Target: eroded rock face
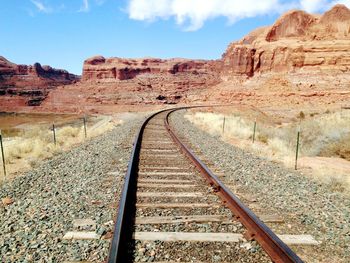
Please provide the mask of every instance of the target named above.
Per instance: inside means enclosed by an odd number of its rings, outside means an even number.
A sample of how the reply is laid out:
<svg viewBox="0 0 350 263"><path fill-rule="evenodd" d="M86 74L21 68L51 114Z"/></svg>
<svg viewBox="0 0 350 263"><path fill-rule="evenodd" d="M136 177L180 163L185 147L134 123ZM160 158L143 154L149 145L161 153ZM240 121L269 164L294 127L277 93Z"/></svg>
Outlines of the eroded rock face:
<svg viewBox="0 0 350 263"><path fill-rule="evenodd" d="M49 66L42 66L38 63L36 63L32 66L15 64L0 56L0 96L17 96L26 97L27 105L32 106L40 105L41 101L46 97L48 89L61 85L70 84L79 80L78 76L71 74L65 70L55 69Z"/></svg>
<svg viewBox="0 0 350 263"><path fill-rule="evenodd" d="M240 41L230 44L227 50L223 55L223 62L224 64L223 75L240 75L253 76L254 74L268 72L295 72L299 71L336 72L345 72L349 71L350 63L350 10L343 5L337 5L320 17L315 16L302 11L290 11L277 20L275 24L270 27L261 28L254 31Z"/></svg>
<svg viewBox="0 0 350 263"><path fill-rule="evenodd" d="M55 69L49 66L42 66L38 63L35 63L33 66L29 65L19 65L15 64L0 56L0 85L13 85L17 87L41 86L45 86L49 84L58 86L56 85L68 84L73 82L79 79L79 77L75 75L69 73L68 71L59 69Z"/></svg>
<svg viewBox="0 0 350 263"><path fill-rule="evenodd" d="M127 105L155 105L184 103L189 97L193 97L205 90L221 82L220 73L222 62L221 60L214 61L181 59L167 59L149 58L133 59L111 58L105 58L101 56L96 56L85 60L84 64L82 81L74 85L66 86L53 91L43 105L43 107L51 108L52 102L52 98L61 105L71 105L73 108L78 106L75 102L78 93L83 101L79 105L90 105L89 108L103 107L107 107ZM74 108L73 111L78 110Z"/></svg>
<svg viewBox="0 0 350 263"><path fill-rule="evenodd" d="M80 112L84 110L94 113L103 112L110 112L119 107L129 110L131 106L150 106L164 104L187 104L209 102L216 103L237 101L255 106L260 103L267 105L276 98L269 93L276 89L282 98L293 98L290 103L299 102L295 90L309 89L311 96L319 97L318 102L326 104L334 92L330 88L338 88L338 95L334 95L331 100L349 102L348 97L350 58L350 10L342 5L337 5L321 16L312 15L302 11L291 11L282 16L271 26L256 29L241 40L229 45L221 60L208 61L204 60L144 58L138 59L106 58L102 56L97 56L87 59L84 63L82 81L50 90L49 95L45 87L75 82L76 77L65 71L55 70L50 67L37 64L30 66L13 64L0 56L0 110L15 111L20 108L26 110L28 105L40 105L40 107L31 107L30 110L61 112ZM251 89L262 90L260 95L255 94ZM301 104L307 95L301 94ZM278 98L278 103L284 104L284 101ZM314 89L319 89L315 94Z"/></svg>
<svg viewBox="0 0 350 263"><path fill-rule="evenodd" d="M133 79L137 76L143 74L174 74L181 73L202 74L209 73L219 67L220 61L213 61L197 60L175 59L164 60L155 58L133 59L111 58L105 58L101 56L95 56L84 61L82 81L94 81L101 80L107 82L111 82L121 80Z"/></svg>
<svg viewBox="0 0 350 263"><path fill-rule="evenodd" d="M296 38L304 36L307 34L310 27L316 24L318 19L315 17L303 11L294 10L285 14L275 22L275 23L269 30L266 36L266 41L270 42L272 41L276 41L283 38L289 38L296 37Z"/></svg>

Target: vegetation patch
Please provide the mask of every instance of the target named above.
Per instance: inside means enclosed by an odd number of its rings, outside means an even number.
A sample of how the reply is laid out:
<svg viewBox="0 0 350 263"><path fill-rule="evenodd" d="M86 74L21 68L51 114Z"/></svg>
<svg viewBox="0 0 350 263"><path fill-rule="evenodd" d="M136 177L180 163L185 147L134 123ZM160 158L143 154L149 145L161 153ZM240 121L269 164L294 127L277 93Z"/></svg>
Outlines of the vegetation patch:
<svg viewBox="0 0 350 263"><path fill-rule="evenodd" d="M185 117L197 126L215 136L220 136L223 140L253 152L258 155L266 157L274 161L278 161L283 163L289 167L294 167L295 161L297 138L297 134L300 129L300 150L299 155L301 159L300 166L304 166L312 169L312 176L338 189L346 188L350 190L350 175L348 169L328 169L326 164L317 166L310 164L311 160L302 158L319 157L328 157L329 167L338 158L350 161L350 112L345 111L341 112L331 112L327 111L327 113L308 116L303 112L299 113L295 122L286 123L282 125L274 125L258 119L255 134L255 140L254 144L252 138L254 135L254 124L255 120L244 118L237 114L226 114L211 112L193 112L189 111ZM340 167L345 167L341 163ZM322 159L323 162L327 159Z"/></svg>

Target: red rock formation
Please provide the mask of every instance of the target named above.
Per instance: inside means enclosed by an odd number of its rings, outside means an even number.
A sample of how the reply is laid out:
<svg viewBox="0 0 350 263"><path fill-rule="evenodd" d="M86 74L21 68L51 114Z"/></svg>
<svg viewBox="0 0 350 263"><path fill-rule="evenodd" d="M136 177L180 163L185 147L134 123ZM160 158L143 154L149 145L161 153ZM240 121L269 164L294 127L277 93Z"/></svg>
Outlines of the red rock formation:
<svg viewBox="0 0 350 263"><path fill-rule="evenodd" d="M343 5L337 5L320 17L314 16L302 11L293 11L289 12L276 21L276 23L270 27L261 28L254 31L240 41L230 44L227 50L223 55L223 60L224 66L223 75L229 76L236 75L245 75L250 77L257 73L271 72L295 72L299 71L334 72L349 72L350 64L350 10Z"/></svg>
<svg viewBox="0 0 350 263"><path fill-rule="evenodd" d="M270 42L271 41L276 41L283 38L290 38L295 37L297 38L306 35L309 28L317 22L317 18L303 11L294 10L287 13L277 20L273 26L271 27L266 36L266 41Z"/></svg>
<svg viewBox="0 0 350 263"><path fill-rule="evenodd" d="M27 105L41 105L34 109L38 111L80 112L84 111L97 112L111 112L118 107L129 110L131 105L137 105L137 109L145 105L184 103L193 103L206 101L214 103L238 101L245 102L255 106L257 102L267 105L275 99L281 107L285 102L281 97L293 97L292 104L298 102L294 97L302 97L301 103L307 97L303 94L295 95L300 91L309 89L307 96L318 97L325 105L333 92L328 92L329 87L339 88L338 95L332 97L332 100L348 102L349 94L340 94L344 89L348 90L350 62L350 10L342 5L337 5L321 16L315 16L302 11L291 11L282 16L271 26L256 29L241 40L229 45L221 60L209 61L203 60L146 58L140 59L105 58L100 55L87 59L84 63L82 80L71 85L61 86L47 94L43 88L73 82L77 79L65 71L56 70L39 64L33 66L15 65L0 56L0 111L4 108L9 110ZM251 93L252 88L261 94ZM279 93L277 99L272 91ZM320 89L316 93L313 89Z"/></svg>
<svg viewBox="0 0 350 263"><path fill-rule="evenodd" d="M191 73L191 74L210 73L215 67L219 67L220 62L211 62L203 60L170 59L164 60L155 58L133 59L111 58L106 59L101 56L96 56L86 60L84 63L82 81L95 81L100 80L106 82L110 82L112 81L132 79L141 74L164 74Z"/></svg>
<svg viewBox="0 0 350 263"><path fill-rule="evenodd" d="M336 40L345 39L349 39L350 35L350 10L343 5L336 5L322 16L319 21L319 25L316 25L313 29L314 33L313 37L320 39L338 39Z"/></svg>
<svg viewBox="0 0 350 263"><path fill-rule="evenodd" d="M168 59L166 60L154 58L133 59L111 58L105 58L101 56L96 56L86 60L84 63L82 81L72 85L61 87L50 93L47 100L43 103L42 107L49 110L54 104L72 111L79 111L80 106L95 112L96 106L97 108L127 105L155 105L180 103L186 100L190 96L195 96L203 90L205 90L220 82L220 71L222 64L221 60L216 61L177 59ZM77 98L81 100L76 104Z"/></svg>
<svg viewBox="0 0 350 263"><path fill-rule="evenodd" d="M32 66L22 65L17 65L0 56L0 96L15 96L26 97L26 101L27 105L32 106L40 105L41 102L47 94L46 90L60 85L70 84L80 79L79 77L64 70L55 69L49 66L42 66L38 63L36 63Z"/></svg>
<svg viewBox="0 0 350 263"><path fill-rule="evenodd" d="M69 84L79 79L79 77L75 75L71 74L65 70L55 69L49 66L42 66L38 63L36 63L32 66L22 65L17 65L5 59L4 57L0 56L0 86L11 85L15 87L28 87L32 86L37 88L49 85L55 86L65 84Z"/></svg>

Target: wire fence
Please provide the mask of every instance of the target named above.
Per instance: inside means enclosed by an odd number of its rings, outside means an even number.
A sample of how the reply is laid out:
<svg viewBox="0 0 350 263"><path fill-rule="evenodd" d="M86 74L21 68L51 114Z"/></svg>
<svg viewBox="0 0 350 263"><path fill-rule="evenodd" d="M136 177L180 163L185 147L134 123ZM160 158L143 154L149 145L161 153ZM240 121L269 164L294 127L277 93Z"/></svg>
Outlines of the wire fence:
<svg viewBox="0 0 350 263"><path fill-rule="evenodd" d="M296 171L298 167L298 160L300 149L301 143L300 138L301 140L301 130L300 125L297 129L296 127L295 136L295 141L290 140L288 141L288 145L295 148L295 158L294 167ZM255 121L251 123L252 126L251 133L249 136L250 139L252 144L256 143L257 139L258 139L262 142L266 143L269 139L266 135L266 131L263 135L259 133L260 138L257 138L258 130L258 122L256 118ZM230 132L232 131L230 123L230 119L231 121L233 119L228 116L224 115L222 119L222 136L230 136ZM236 121L232 122L236 124Z"/></svg>
<svg viewBox="0 0 350 263"><path fill-rule="evenodd" d="M327 111L323 113L316 113L312 112L308 113L300 112L296 117L291 117L284 123L277 119L273 119L265 114L251 114L243 115L237 112L227 113L216 112L212 110L207 112L206 111L194 110L187 113L187 118L192 122L199 127L214 135L219 135L225 139L245 148L249 148L255 152L263 155L274 160L280 160L296 169L300 168L298 162L301 157L339 157L350 161L350 111L343 108L342 111Z"/></svg>
<svg viewBox="0 0 350 263"><path fill-rule="evenodd" d="M17 127L8 129L0 130L0 149L2 168L2 175L3 181L6 181L9 173L7 165L12 163L14 160L23 158L25 156L35 156L42 157L49 156L51 152L56 152L67 144L73 144L88 138L88 125L92 124L97 120L93 117L89 117L85 116L84 117L72 120L72 121L46 123L44 124L32 124L28 127L22 128Z"/></svg>
<svg viewBox="0 0 350 263"><path fill-rule="evenodd" d="M247 140L241 143L240 147L245 148L249 151L268 160L279 163L296 170L301 170L301 174L325 184L332 190L342 192L350 190L350 111L337 112L329 113L315 117L309 117L301 118L292 122L274 126L268 126L262 121L246 120L246 125L249 126ZM237 143L237 137L231 134L230 117L225 116L225 132L222 136L225 141ZM222 118L222 123L224 122L224 118ZM245 126L242 126L243 131Z"/></svg>

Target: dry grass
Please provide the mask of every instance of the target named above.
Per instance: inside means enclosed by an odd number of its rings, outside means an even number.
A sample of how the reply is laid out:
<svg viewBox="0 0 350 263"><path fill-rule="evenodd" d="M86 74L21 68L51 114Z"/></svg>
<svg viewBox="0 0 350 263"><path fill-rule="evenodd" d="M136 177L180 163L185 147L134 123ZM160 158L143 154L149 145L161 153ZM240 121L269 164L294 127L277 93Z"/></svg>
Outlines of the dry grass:
<svg viewBox="0 0 350 263"><path fill-rule="evenodd" d="M338 112L334 113L325 114L321 115L304 122L302 125L303 137L303 142L305 150L305 154L310 155L320 155L320 153L331 146L331 145L336 144L342 140L350 135L350 112Z"/></svg>
<svg viewBox="0 0 350 263"><path fill-rule="evenodd" d="M337 141L330 143L320 151L320 156L330 157L339 156L339 157L344 159L350 161L350 134L346 136L345 136L338 141Z"/></svg>
<svg viewBox="0 0 350 263"><path fill-rule="evenodd" d="M301 123L291 123L283 125L275 126L257 121L256 142L252 144L254 120L244 119L236 115L225 115L225 132L223 133L223 125L224 115L219 113L203 112L197 112L193 113L188 113L185 117L197 126L213 135L219 136L226 141L253 152L258 155L267 157L272 160L282 162L288 167L293 167L295 156L297 132L300 126L301 133L300 142L300 157L311 157L322 156L343 158L350 161L350 112L338 112L332 113L328 112L320 115L314 115L308 118L304 113L297 116L298 117L303 116ZM349 170L346 175L340 174L333 169L329 169L325 166L321 166L317 167L313 166L312 172L312 176L322 182L330 185L334 188L345 188L350 190L350 181Z"/></svg>
<svg viewBox="0 0 350 263"><path fill-rule="evenodd" d="M350 178L348 172L348 171L343 173L339 172L335 172L333 169L326 165L323 165L312 171L311 174L316 178L329 186L333 191L337 191L341 192L350 190Z"/></svg>
<svg viewBox="0 0 350 263"><path fill-rule="evenodd" d="M27 170L39 164L42 160L50 158L60 152L65 151L85 141L84 130L79 124L66 126L56 128L56 135L57 145L54 144L52 128L47 126L35 126L21 132L20 136L11 138L10 140L4 140L4 148L9 177L15 176L15 172ZM92 126L87 128L88 139L102 134L112 129L121 122L116 122L109 118L104 118L104 119ZM0 174L1 178L3 175L1 172Z"/></svg>
<svg viewBox="0 0 350 263"><path fill-rule="evenodd" d="M16 137L9 141L5 141L4 144L6 159L7 164L11 164L15 163L17 159L36 158L34 159L43 158L47 158L51 156L55 153L55 148L50 138L48 130L38 127L36 127L23 133L21 137Z"/></svg>
<svg viewBox="0 0 350 263"><path fill-rule="evenodd" d="M185 117L197 126L213 135L219 135L226 141L233 142L243 148L248 148L258 154L262 154L263 152L267 152L271 155L280 157L285 156L290 156L293 154L285 140L276 136L271 136L272 127L262 126L258 122L255 135L256 141L255 145L251 143L254 129L254 120L245 120L239 116L218 114L214 113L201 112L197 112L193 114L187 114ZM225 118L225 128L223 133L223 126L224 116Z"/></svg>
<svg viewBox="0 0 350 263"><path fill-rule="evenodd" d="M201 112L197 112L193 115L186 115L187 120L188 119L196 125L204 129L208 132L213 135L222 134L223 130L224 116L225 118L225 128L224 135L237 137L238 138L247 139L251 138L252 134L252 130L253 126L250 126L245 120L238 116L225 116L222 114L211 113Z"/></svg>

